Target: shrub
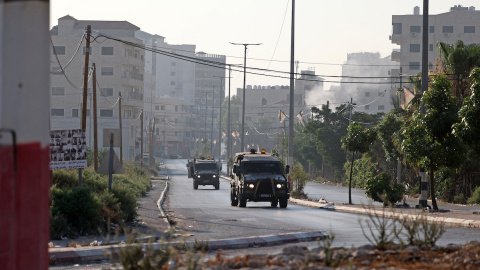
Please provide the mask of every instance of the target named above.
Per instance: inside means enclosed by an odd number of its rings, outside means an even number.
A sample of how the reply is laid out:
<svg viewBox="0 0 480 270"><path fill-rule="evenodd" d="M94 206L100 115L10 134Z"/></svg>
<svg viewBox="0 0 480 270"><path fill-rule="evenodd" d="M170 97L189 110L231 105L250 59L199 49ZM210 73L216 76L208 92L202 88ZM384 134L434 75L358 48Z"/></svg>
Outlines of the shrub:
<svg viewBox="0 0 480 270"><path fill-rule="evenodd" d="M71 189L60 189L52 186L51 191L51 216L60 219L62 219L58 217L63 216L68 223L72 231L77 232L82 235L91 231L97 227L99 223L99 217L101 205L100 204L93 195L88 187L75 187Z"/></svg>
<svg viewBox="0 0 480 270"><path fill-rule="evenodd" d="M480 204L480 187L477 187L470 198L468 199L468 203L471 204Z"/></svg>
<svg viewBox="0 0 480 270"><path fill-rule="evenodd" d="M296 165L294 165L290 173L290 176L293 183L293 189L299 191L300 194L303 194L303 190L306 183L308 179L308 175L303 168L304 167L300 164Z"/></svg>
<svg viewBox="0 0 480 270"><path fill-rule="evenodd" d="M70 232L70 227L68 222L64 216L60 213L55 214L57 215L52 215L51 211L50 213L50 235L51 239L56 240L60 240L62 236L68 235Z"/></svg>
<svg viewBox="0 0 480 270"><path fill-rule="evenodd" d="M112 192L118 200L120 204L121 216L122 220L123 219L127 222L133 221L137 216L136 205L137 207L137 198L131 191L127 186L121 185L114 185L112 189Z"/></svg>
<svg viewBox="0 0 480 270"><path fill-rule="evenodd" d="M377 168L376 170L377 163L373 163L369 157L363 157L354 161L353 171L352 178L352 187L359 188L365 188L367 183L368 179L372 177L377 173ZM349 161L344 164L344 169L347 174L346 176L347 186L350 172L351 162Z"/></svg>
<svg viewBox="0 0 480 270"><path fill-rule="evenodd" d="M52 173L52 184L58 187L59 188L71 188L79 185L78 176L78 170L54 170Z"/></svg>
<svg viewBox="0 0 480 270"><path fill-rule="evenodd" d="M403 196L405 192L405 188L400 184L396 184L391 185L391 176L386 173L382 173L374 177L371 177L367 182L366 191L366 195L373 200L379 202L383 202L385 207L389 203L393 204L402 200Z"/></svg>

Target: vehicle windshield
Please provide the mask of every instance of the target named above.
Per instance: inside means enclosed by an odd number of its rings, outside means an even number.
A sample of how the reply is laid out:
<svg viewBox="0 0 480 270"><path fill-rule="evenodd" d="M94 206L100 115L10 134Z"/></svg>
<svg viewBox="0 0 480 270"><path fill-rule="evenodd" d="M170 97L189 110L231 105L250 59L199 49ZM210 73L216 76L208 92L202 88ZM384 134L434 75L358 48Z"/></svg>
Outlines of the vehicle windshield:
<svg viewBox="0 0 480 270"><path fill-rule="evenodd" d="M282 173L281 165L282 164L278 162L272 163L242 162L242 167L243 172L248 173Z"/></svg>
<svg viewBox="0 0 480 270"><path fill-rule="evenodd" d="M196 164L195 167L196 170L217 170L217 164L215 163L199 163L201 164Z"/></svg>

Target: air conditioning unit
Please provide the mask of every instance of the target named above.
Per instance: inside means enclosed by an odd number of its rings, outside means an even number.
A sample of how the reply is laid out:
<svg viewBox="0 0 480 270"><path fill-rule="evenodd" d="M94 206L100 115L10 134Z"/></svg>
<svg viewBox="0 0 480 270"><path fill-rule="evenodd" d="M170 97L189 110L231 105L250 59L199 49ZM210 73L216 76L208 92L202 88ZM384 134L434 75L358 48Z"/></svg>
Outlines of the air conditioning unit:
<svg viewBox="0 0 480 270"><path fill-rule="evenodd" d="M412 31L411 36L416 36L416 34L417 33L413 32Z"/></svg>
<svg viewBox="0 0 480 270"><path fill-rule="evenodd" d="M443 33L445 34L443 35L448 37L450 34L448 33Z"/></svg>

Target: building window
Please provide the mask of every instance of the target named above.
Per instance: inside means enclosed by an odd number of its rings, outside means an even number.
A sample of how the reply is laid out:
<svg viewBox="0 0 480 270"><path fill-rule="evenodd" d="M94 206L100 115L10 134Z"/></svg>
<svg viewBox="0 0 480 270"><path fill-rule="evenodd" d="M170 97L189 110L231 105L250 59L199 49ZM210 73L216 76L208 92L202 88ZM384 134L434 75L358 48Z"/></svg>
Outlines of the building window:
<svg viewBox="0 0 480 270"><path fill-rule="evenodd" d="M60 109L52 108L51 111L51 116L64 116L64 109Z"/></svg>
<svg viewBox="0 0 480 270"><path fill-rule="evenodd" d="M435 26L429 26L429 33L434 33L435 29Z"/></svg>
<svg viewBox="0 0 480 270"><path fill-rule="evenodd" d="M393 23L393 34L402 34L402 24L400 23Z"/></svg>
<svg viewBox="0 0 480 270"><path fill-rule="evenodd" d="M175 106L175 112L178 112L178 106Z"/></svg>
<svg viewBox="0 0 480 270"><path fill-rule="evenodd" d="M163 105L162 104L160 109L162 110L165 110L165 106Z"/></svg>
<svg viewBox="0 0 480 270"><path fill-rule="evenodd" d="M101 47L101 55L114 55L114 47Z"/></svg>
<svg viewBox="0 0 480 270"><path fill-rule="evenodd" d="M453 33L453 26L443 26L442 31L444 33Z"/></svg>
<svg viewBox="0 0 480 270"><path fill-rule="evenodd" d="M384 105L378 105L378 110L384 110Z"/></svg>
<svg viewBox="0 0 480 270"><path fill-rule="evenodd" d="M264 97L263 97L261 102L262 106L266 106L267 104L267 99Z"/></svg>
<svg viewBox="0 0 480 270"><path fill-rule="evenodd" d="M464 33L475 33L475 26L464 26Z"/></svg>
<svg viewBox="0 0 480 270"><path fill-rule="evenodd" d="M410 44L410 52L420 52L420 44Z"/></svg>
<svg viewBox="0 0 480 270"><path fill-rule="evenodd" d="M420 62L409 62L409 69L412 70L420 70Z"/></svg>
<svg viewBox="0 0 480 270"><path fill-rule="evenodd" d="M365 92L365 96L368 97L370 96L370 92Z"/></svg>
<svg viewBox="0 0 480 270"><path fill-rule="evenodd" d="M93 49L91 46L88 50L89 50L89 55L92 55ZM85 55L87 51L87 49L84 45L83 50L83 55Z"/></svg>
<svg viewBox="0 0 480 270"><path fill-rule="evenodd" d="M114 68L112 67L101 67L101 75L104 76L113 76L114 74Z"/></svg>
<svg viewBox="0 0 480 270"><path fill-rule="evenodd" d="M113 117L113 110L111 109L100 109L100 117Z"/></svg>
<svg viewBox="0 0 480 270"><path fill-rule="evenodd" d="M79 117L79 109L72 109L72 117Z"/></svg>
<svg viewBox="0 0 480 270"><path fill-rule="evenodd" d="M429 51L433 51L434 47L434 45L433 44L429 44Z"/></svg>
<svg viewBox="0 0 480 270"><path fill-rule="evenodd" d="M54 46L53 49L53 54L60 55L65 55L66 53L66 47L64 46Z"/></svg>
<svg viewBox="0 0 480 270"><path fill-rule="evenodd" d="M101 96L113 96L113 88L101 88L100 91Z"/></svg>
<svg viewBox="0 0 480 270"><path fill-rule="evenodd" d="M369 110L370 105L365 105L365 110Z"/></svg>
<svg viewBox="0 0 480 270"><path fill-rule="evenodd" d="M421 26L410 26L410 33L421 33Z"/></svg>
<svg viewBox="0 0 480 270"><path fill-rule="evenodd" d="M52 87L52 95L65 95L65 88L63 87Z"/></svg>

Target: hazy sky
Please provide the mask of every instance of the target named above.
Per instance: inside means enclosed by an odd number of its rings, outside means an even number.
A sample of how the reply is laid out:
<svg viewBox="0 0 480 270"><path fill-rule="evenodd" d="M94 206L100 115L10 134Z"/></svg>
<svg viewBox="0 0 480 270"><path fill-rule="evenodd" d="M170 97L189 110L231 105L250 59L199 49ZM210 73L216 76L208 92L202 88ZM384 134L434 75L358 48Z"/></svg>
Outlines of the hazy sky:
<svg viewBox="0 0 480 270"><path fill-rule="evenodd" d="M198 51L209 53L226 55L228 64L243 64L244 46L234 46L229 42L244 43L263 43L259 46L250 46L247 52L247 66L289 72L291 15L291 0L134 0L50 0L50 26L56 25L59 18L69 14L79 20L126 20L149 33L164 36L168 44L195 44ZM340 75L341 69L340 65L346 61L347 53L360 52L379 52L382 57L389 55L396 46L390 43L392 15L413 14L413 6L419 6L422 14L424 0L296 0L295 41L295 60L300 61L299 70L314 69L317 75ZM480 11L480 2L476 0L430 0L429 14L447 13L452 5L473 6ZM247 85L289 85L288 73L283 75L285 79L247 74ZM243 73L233 72L232 90L243 86Z"/></svg>

